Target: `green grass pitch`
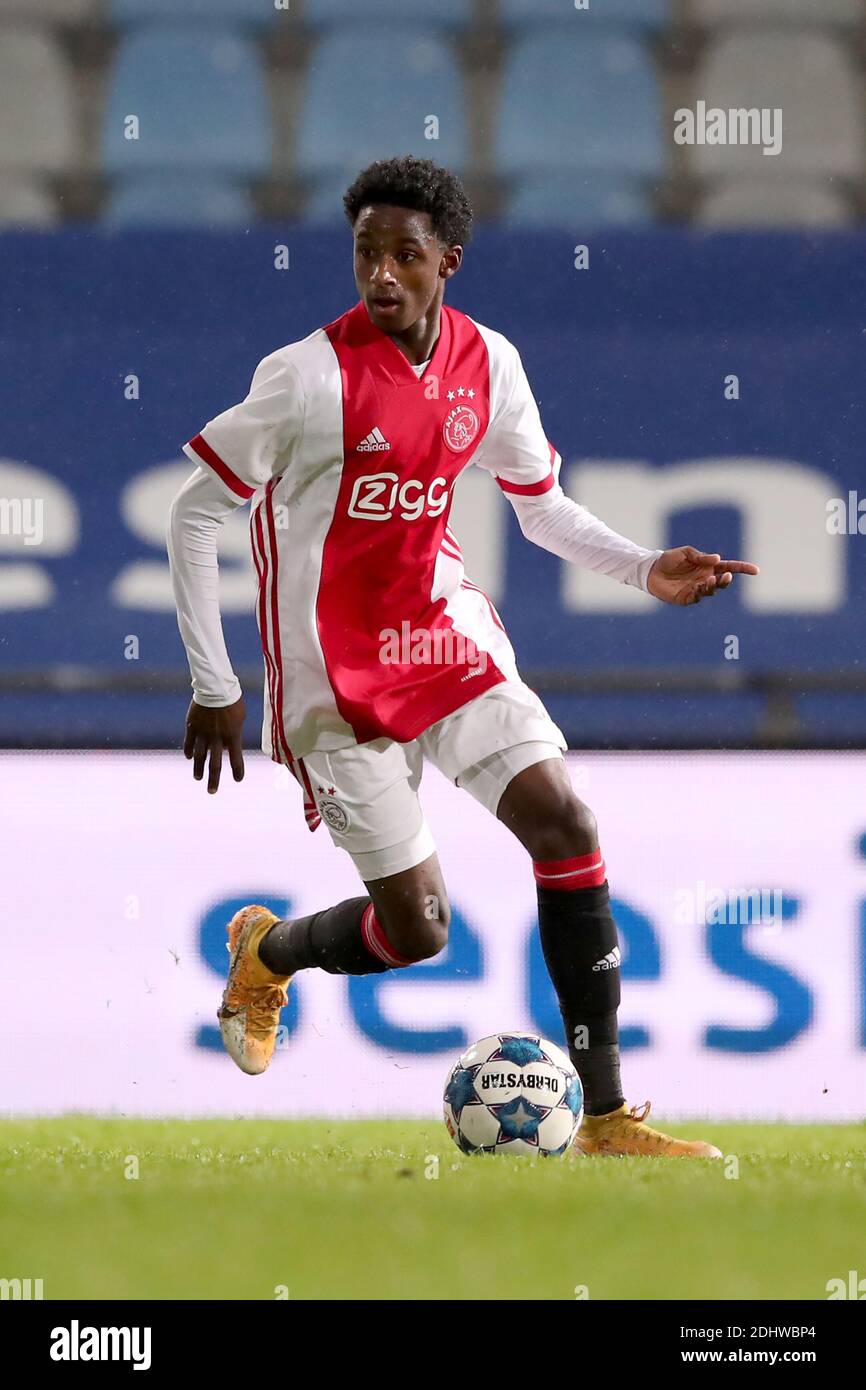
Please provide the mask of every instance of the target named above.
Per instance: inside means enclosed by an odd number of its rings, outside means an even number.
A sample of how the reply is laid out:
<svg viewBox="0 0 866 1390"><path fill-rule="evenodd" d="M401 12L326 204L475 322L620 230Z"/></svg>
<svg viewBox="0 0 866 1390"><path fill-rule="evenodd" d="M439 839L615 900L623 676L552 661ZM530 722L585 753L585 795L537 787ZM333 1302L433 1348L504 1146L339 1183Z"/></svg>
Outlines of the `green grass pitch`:
<svg viewBox="0 0 866 1390"><path fill-rule="evenodd" d="M142 1120L75 1116L0 1121L0 1276L44 1279L44 1298L274 1299L282 1288L290 1299L573 1299L585 1289L589 1299L825 1299L827 1280L866 1270L866 1125L830 1126L695 1124L670 1129L713 1141L737 1163L676 1160L466 1158L458 1152L439 1121Z"/></svg>

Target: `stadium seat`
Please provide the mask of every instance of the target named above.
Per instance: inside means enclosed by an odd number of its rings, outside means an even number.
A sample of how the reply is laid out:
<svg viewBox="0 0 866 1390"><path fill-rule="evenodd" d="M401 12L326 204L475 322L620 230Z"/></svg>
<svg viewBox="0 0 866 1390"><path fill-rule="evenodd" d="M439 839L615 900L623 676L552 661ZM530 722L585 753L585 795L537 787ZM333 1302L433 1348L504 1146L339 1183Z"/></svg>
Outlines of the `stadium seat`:
<svg viewBox="0 0 866 1390"><path fill-rule="evenodd" d="M256 218L247 192L232 180L184 174L132 175L121 180L111 194L103 219L108 226L169 227L208 227L235 228L249 226Z"/></svg>
<svg viewBox="0 0 866 1390"><path fill-rule="evenodd" d="M192 29L161 27L130 35L121 42L112 72L103 128L103 161L108 172L183 169L257 176L269 172L272 144L266 87L254 44L225 32L209 35ZM134 114L140 122L138 139L125 139L126 121Z"/></svg>
<svg viewBox="0 0 866 1390"><path fill-rule="evenodd" d="M325 177L315 181L308 193L302 215L302 220L311 223L333 225L348 224L342 202L343 195L357 174L360 165L329 174Z"/></svg>
<svg viewBox="0 0 866 1390"><path fill-rule="evenodd" d="M107 15L109 21L120 28L142 23L179 21L183 23L204 22L208 24L226 22L260 28L272 26L279 17L273 0L109 0Z"/></svg>
<svg viewBox="0 0 866 1390"><path fill-rule="evenodd" d="M691 0L690 21L703 26L726 25L744 23L765 23L790 26L798 25L827 26L832 24L855 25L862 20L861 0L822 0L817 6L814 0Z"/></svg>
<svg viewBox="0 0 866 1390"><path fill-rule="evenodd" d="M636 182L626 179L606 178L600 175L553 174L530 176L522 180L509 199L502 218L508 225L568 227L578 232L590 227L643 224L652 220L651 206L645 191Z"/></svg>
<svg viewBox="0 0 866 1390"><path fill-rule="evenodd" d="M704 100L708 109L781 108L783 113L781 154L765 157L758 145L696 145L686 147L693 170L704 175L759 173L763 176L791 175L858 175L863 165L863 114L859 88L860 80L844 48L832 38L812 32L737 30L711 44L693 84L692 110L698 97Z"/></svg>
<svg viewBox="0 0 866 1390"><path fill-rule="evenodd" d="M470 26L473 20L474 0L435 0L434 4L426 0L305 0L303 14L306 25L317 26L322 24L379 21L418 22L426 25L456 30Z"/></svg>
<svg viewBox="0 0 866 1390"><path fill-rule="evenodd" d="M829 227L843 225L852 221L851 211L840 192L824 183L786 179L746 178L725 180L706 194L698 213L697 221L704 226L736 228L801 227Z"/></svg>
<svg viewBox="0 0 866 1390"><path fill-rule="evenodd" d="M55 202L44 185L31 179L14 177L0 179L0 227L40 227L49 226L59 220Z"/></svg>
<svg viewBox="0 0 866 1390"><path fill-rule="evenodd" d="M44 23L78 24L99 17L101 12L101 0L0 0L0 25L8 19Z"/></svg>
<svg viewBox="0 0 866 1390"><path fill-rule="evenodd" d="M451 48L433 32L412 26L394 25L376 32L368 26L347 28L324 38L312 56L302 108L296 166L301 175L317 175L344 169L349 153L356 168L372 160L406 152L460 169L466 163L466 130L462 82ZM439 120L439 139L425 139L425 123L431 115ZM386 76L382 68L383 53L388 59Z"/></svg>
<svg viewBox="0 0 866 1390"><path fill-rule="evenodd" d="M14 28L4 31L0 45L0 168L45 172L62 171L75 162L78 154L69 76L61 53L51 36L36 30Z"/></svg>
<svg viewBox="0 0 866 1390"><path fill-rule="evenodd" d="M583 38L547 33L516 41L502 75L495 145L496 171L507 176L544 169L572 169L659 177L667 166L661 123L660 98L654 70L640 43L621 35L586 34Z"/></svg>
<svg viewBox="0 0 866 1390"><path fill-rule="evenodd" d="M671 0L590 0L589 8L580 12L575 9L574 0L499 0L499 16L502 24L511 29L537 29L541 23L546 27L552 22L562 21L571 25L592 24L614 24L639 28L659 29L667 25L671 17Z"/></svg>

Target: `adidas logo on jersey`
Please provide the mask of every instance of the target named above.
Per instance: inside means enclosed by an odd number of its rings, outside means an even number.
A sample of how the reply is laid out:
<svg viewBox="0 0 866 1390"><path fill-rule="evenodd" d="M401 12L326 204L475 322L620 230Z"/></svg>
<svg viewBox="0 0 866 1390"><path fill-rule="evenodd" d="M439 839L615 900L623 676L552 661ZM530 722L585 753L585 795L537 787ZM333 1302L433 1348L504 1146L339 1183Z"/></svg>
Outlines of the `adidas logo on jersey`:
<svg viewBox="0 0 866 1390"><path fill-rule="evenodd" d="M597 962L592 967L593 971L607 971L619 967L621 962L621 955L619 947L617 946L603 958Z"/></svg>
<svg viewBox="0 0 866 1390"><path fill-rule="evenodd" d="M356 452L380 452L390 450L390 443L387 441L378 427L375 427L356 447Z"/></svg>

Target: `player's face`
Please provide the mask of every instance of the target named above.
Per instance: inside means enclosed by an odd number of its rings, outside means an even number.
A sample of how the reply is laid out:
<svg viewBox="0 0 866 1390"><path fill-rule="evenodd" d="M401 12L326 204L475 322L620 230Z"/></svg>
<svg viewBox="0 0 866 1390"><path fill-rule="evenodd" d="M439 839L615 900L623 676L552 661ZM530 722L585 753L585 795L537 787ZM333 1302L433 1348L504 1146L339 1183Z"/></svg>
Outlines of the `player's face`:
<svg viewBox="0 0 866 1390"><path fill-rule="evenodd" d="M426 315L437 296L443 292L445 280L459 267L463 249L444 247L434 234L429 213L388 205L378 204L362 208L354 226L354 271L357 290L374 325L389 334L401 334Z"/></svg>

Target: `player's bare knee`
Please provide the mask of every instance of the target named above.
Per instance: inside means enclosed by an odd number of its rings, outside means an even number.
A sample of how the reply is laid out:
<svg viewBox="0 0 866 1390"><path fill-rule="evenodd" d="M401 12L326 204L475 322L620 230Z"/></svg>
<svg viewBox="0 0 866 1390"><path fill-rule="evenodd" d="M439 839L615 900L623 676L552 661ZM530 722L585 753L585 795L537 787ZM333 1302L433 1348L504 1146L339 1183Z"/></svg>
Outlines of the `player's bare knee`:
<svg viewBox="0 0 866 1390"><path fill-rule="evenodd" d="M589 807L569 791L547 809L529 835L526 846L534 860L545 862L578 856L590 853L598 847L597 823L594 815Z"/></svg>
<svg viewBox="0 0 866 1390"><path fill-rule="evenodd" d="M450 920L450 907L445 896L430 894L417 903L403 909L394 922L385 928L392 945L400 954L413 961L428 959L440 953L447 945Z"/></svg>
<svg viewBox="0 0 866 1390"><path fill-rule="evenodd" d="M421 917L414 924L413 934L423 954L420 958L429 958L440 953L447 944L451 913L448 901L444 894L427 894L424 899Z"/></svg>
<svg viewBox="0 0 866 1390"><path fill-rule="evenodd" d="M432 958L440 953L446 947L448 939L448 925L441 922L425 922L425 924L415 936L413 949L411 953L414 959L419 960Z"/></svg>

